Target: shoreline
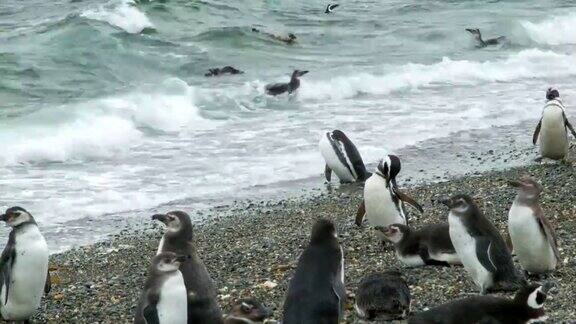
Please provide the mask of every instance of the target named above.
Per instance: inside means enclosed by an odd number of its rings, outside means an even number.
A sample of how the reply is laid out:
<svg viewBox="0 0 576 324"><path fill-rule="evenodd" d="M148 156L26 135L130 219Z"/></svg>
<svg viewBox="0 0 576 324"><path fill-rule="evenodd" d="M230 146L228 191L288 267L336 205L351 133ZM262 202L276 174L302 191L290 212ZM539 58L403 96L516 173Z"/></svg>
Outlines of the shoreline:
<svg viewBox="0 0 576 324"><path fill-rule="evenodd" d="M352 222L362 195L361 185L345 185L337 188L328 187L317 194L283 200L242 202L225 208L212 207L200 225L195 225L195 240L198 250L218 288L218 301L224 312L228 311L231 303L238 298L251 296L257 298L273 311L275 319L280 319L285 292L298 257L308 240L312 223L318 218L328 218L335 221L345 256L345 273L347 290L353 295L360 280L371 272L392 269L400 269L411 288L413 313L445 302L464 294L477 293L477 289L461 267L444 268L440 267L405 268L398 262L391 246L382 247L368 227L357 228ZM43 301L41 308L33 320L37 322L116 323L131 323L150 259L154 254L163 231L162 227L147 220L140 230L124 230L102 242L51 255L51 272L54 279L52 291ZM561 264L551 277L558 283L559 289L545 305L551 324L576 320L576 311L569 302L576 298L576 251L571 248L576 242L574 216L576 212L576 189L571 186L576 180L576 173L572 166L555 163L520 167L463 176L443 182L425 184L406 189L410 194L424 206L425 214L419 215L409 207L411 226L417 227L425 223L446 222L447 210L431 201L440 196L463 192L471 194L477 199L482 210L504 234L508 210L516 193L514 189L506 187L506 181L528 174L534 177L545 187L541 202L546 215L556 230L559 240ZM356 324L357 320L352 308L353 299L349 298L345 321Z"/></svg>

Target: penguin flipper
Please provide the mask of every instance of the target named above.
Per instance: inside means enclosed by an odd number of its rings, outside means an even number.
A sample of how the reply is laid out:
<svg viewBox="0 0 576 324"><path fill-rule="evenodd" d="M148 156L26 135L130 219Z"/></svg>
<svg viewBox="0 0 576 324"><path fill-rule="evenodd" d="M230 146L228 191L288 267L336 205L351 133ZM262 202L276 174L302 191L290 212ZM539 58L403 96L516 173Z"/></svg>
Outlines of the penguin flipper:
<svg viewBox="0 0 576 324"><path fill-rule="evenodd" d="M564 121L565 125L570 131L575 138L576 138L576 133L573 127L569 121L568 120L564 112L563 113Z"/></svg>
<svg viewBox="0 0 576 324"><path fill-rule="evenodd" d="M51 291L51 277L49 269L47 271L47 275L44 288L44 293L47 294Z"/></svg>
<svg viewBox="0 0 576 324"><path fill-rule="evenodd" d="M16 256L15 241L15 236L14 231L11 231L9 235L9 240L0 257L0 274L1 278L0 285L0 290L2 289L2 285L6 287L6 291L0 291L0 293L4 294L6 303L8 300L8 294L10 289L11 275L12 265L14 262Z"/></svg>
<svg viewBox="0 0 576 324"><path fill-rule="evenodd" d="M492 273L496 273L498 269L494 261L493 256L493 245L490 239L481 235L480 237L476 237L476 254L478 259L482 266Z"/></svg>
<svg viewBox="0 0 576 324"><path fill-rule="evenodd" d="M344 317L346 301L346 292L343 283L337 280L333 285L332 287L335 294L338 299L338 318L341 319Z"/></svg>
<svg viewBox="0 0 576 324"><path fill-rule="evenodd" d="M420 213L423 213L423 209L419 203L417 202L411 197L405 193L399 190L400 189L395 189L395 192L398 198L403 201L417 209Z"/></svg>
<svg viewBox="0 0 576 324"><path fill-rule="evenodd" d="M365 205L365 201L363 200L362 200L357 212L356 216L355 223L357 226L361 226L365 215L366 213Z"/></svg>
<svg viewBox="0 0 576 324"><path fill-rule="evenodd" d="M557 238L555 232L547 219L541 215L540 214L538 218L537 216L538 223L542 233L543 233L548 241L548 242L552 248L554 253L557 260L560 260L560 254L557 245Z"/></svg>
<svg viewBox="0 0 576 324"><path fill-rule="evenodd" d="M533 145L536 145L538 138L541 127L542 119L540 119L539 123L537 125L533 135Z"/></svg>
<svg viewBox="0 0 576 324"><path fill-rule="evenodd" d="M330 167L329 167L327 163L325 166L325 170L324 172L326 180L329 182L331 181L331 177L332 171Z"/></svg>
<svg viewBox="0 0 576 324"><path fill-rule="evenodd" d="M142 314L147 324L160 324L157 308L157 304L160 298L159 294L149 292L146 299L147 304L146 305L142 310Z"/></svg>

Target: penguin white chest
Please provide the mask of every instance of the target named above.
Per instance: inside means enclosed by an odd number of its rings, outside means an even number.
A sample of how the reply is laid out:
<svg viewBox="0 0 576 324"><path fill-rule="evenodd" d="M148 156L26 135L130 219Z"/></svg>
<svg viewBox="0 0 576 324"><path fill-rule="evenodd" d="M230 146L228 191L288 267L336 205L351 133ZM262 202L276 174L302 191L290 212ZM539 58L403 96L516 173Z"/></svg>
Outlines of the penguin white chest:
<svg viewBox="0 0 576 324"><path fill-rule="evenodd" d="M539 137L540 141L540 152L543 157L554 159L563 159L567 153L569 144L564 121L563 109L555 105L550 105L545 108L543 113L540 133Z"/></svg>
<svg viewBox="0 0 576 324"><path fill-rule="evenodd" d="M323 134L319 143L320 151L326 163L330 168L338 177L342 182L354 182L357 177L355 171L346 154L345 150L343 146L340 142L336 141L340 153L344 160L343 162L339 157L334 148L327 138L326 134Z"/></svg>
<svg viewBox="0 0 576 324"><path fill-rule="evenodd" d="M470 275L477 286L484 292L493 285L493 274L485 268L479 261L476 250L476 240L468 232L465 226L458 216L450 213L448 218L449 222L449 231L452 242L460 260L467 271Z"/></svg>
<svg viewBox="0 0 576 324"><path fill-rule="evenodd" d="M15 239L16 257L11 272L10 286L7 301L5 291L6 287L3 284L2 289L0 310L4 319L19 320L25 320L32 316L40 305L47 276L49 256L48 248L45 240L36 225L26 225L16 233Z"/></svg>
<svg viewBox="0 0 576 324"><path fill-rule="evenodd" d="M406 224L406 222L400 200L397 206L392 198L392 193L390 192L390 188L387 188L385 179L375 173L366 181L364 191L364 199L366 211L366 218L371 226L383 226L385 227L395 223Z"/></svg>
<svg viewBox="0 0 576 324"><path fill-rule="evenodd" d="M166 279L161 288L159 301L157 305L157 311L160 324L182 324L187 323L187 293L183 277L180 271L176 271Z"/></svg>
<svg viewBox="0 0 576 324"><path fill-rule="evenodd" d="M514 249L520 263L524 269L530 273L541 273L555 269L557 261L553 250L544 234L542 232L532 209L526 206L522 206L514 202L509 212L508 225L510 235Z"/></svg>

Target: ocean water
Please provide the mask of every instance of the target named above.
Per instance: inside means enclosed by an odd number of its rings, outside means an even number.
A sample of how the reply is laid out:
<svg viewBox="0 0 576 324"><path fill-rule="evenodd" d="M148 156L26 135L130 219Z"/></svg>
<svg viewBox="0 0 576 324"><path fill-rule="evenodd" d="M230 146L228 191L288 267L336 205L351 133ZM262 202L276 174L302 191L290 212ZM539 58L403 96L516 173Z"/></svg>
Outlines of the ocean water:
<svg viewBox="0 0 576 324"><path fill-rule="evenodd" d="M448 174L471 170L452 170L451 156L464 151L506 150L513 142L520 147L529 147L532 132L540 114L547 86L558 86L569 111L576 103L576 3L571 0L510 0L506 1L434 0L344 0L331 16L323 14L327 1L309 0L149 0L1 0L0 13L0 207L19 205L31 211L44 230L54 251L89 242L118 229L125 222L142 223L155 211L179 207L191 212L236 199L261 198L267 194L297 191L302 183L322 184L323 161L316 147L321 133L338 127L352 138L369 164L390 152L399 153L412 173L434 168ZM296 96L268 97L262 92L266 83L287 80L293 69L309 69ZM498 47L476 49L466 27L479 27L486 38L505 35L510 42ZM202 76L209 68L231 65L247 72L243 75L209 78ZM299 40L292 47L251 31L252 27L282 35L295 33Z"/></svg>

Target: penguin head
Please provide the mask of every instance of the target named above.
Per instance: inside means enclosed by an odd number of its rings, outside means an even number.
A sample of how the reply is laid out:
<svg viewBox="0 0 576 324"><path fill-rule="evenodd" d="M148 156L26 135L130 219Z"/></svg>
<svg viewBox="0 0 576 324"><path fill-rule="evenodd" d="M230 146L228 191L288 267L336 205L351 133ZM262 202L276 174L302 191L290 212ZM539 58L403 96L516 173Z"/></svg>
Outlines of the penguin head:
<svg viewBox="0 0 576 324"><path fill-rule="evenodd" d="M232 306L230 313L227 318L230 319L235 319L238 323L238 320L243 319L250 321L260 322L271 316L272 316L272 312L261 304L260 302L252 298L245 299L239 300Z"/></svg>
<svg viewBox="0 0 576 324"><path fill-rule="evenodd" d="M9 226L14 227L27 223L35 223L35 221L31 214L27 212L24 208L19 207L11 207L6 210L5 214L0 215L0 220L6 222Z"/></svg>
<svg viewBox="0 0 576 324"><path fill-rule="evenodd" d="M440 202L448 207L453 214L460 217L463 216L468 215L477 210L476 204L470 196L463 194L459 194L448 198L441 199Z"/></svg>
<svg viewBox="0 0 576 324"><path fill-rule="evenodd" d="M333 132L332 130L331 137L334 139L341 141L345 138L347 138L347 137L343 131L339 130L334 130Z"/></svg>
<svg viewBox="0 0 576 324"><path fill-rule="evenodd" d="M408 226L401 224L392 224L387 227L377 226L376 225L375 229L381 232L386 238L388 240L395 244L401 242L404 237L408 234L410 230Z"/></svg>
<svg viewBox="0 0 576 324"><path fill-rule="evenodd" d="M546 99L548 100L552 100L558 98L559 98L559 91L556 89L552 88L548 88L546 94Z"/></svg>
<svg viewBox="0 0 576 324"><path fill-rule="evenodd" d="M308 73L310 71L304 70L294 70L293 75L292 73L292 77L300 77ZM293 34L288 34L291 35L294 37L295 40L295 36Z"/></svg>
<svg viewBox="0 0 576 324"><path fill-rule="evenodd" d="M533 309L541 309L544 305L544 303L547 297L548 293L555 285L550 282L547 282L541 285L539 284L531 284L524 287L519 290L515 296L514 300L518 303L525 305Z"/></svg>
<svg viewBox="0 0 576 324"><path fill-rule="evenodd" d="M320 219L313 225L311 237L311 243L317 243L332 240L337 237L337 232L335 226L333 222L327 219Z"/></svg>
<svg viewBox="0 0 576 324"><path fill-rule="evenodd" d="M513 187L519 188L519 194L524 198L531 199L538 198L543 190L543 187L534 179L529 177L525 177L517 181L509 181L508 184Z"/></svg>
<svg viewBox="0 0 576 324"><path fill-rule="evenodd" d="M152 216L152 220L157 220L163 223L167 226L167 230L170 232L177 232L188 223L191 227L190 218L188 214L182 211L172 211L165 214L156 214Z"/></svg>
<svg viewBox="0 0 576 324"><path fill-rule="evenodd" d="M384 159L382 159L377 167L377 172L380 176L384 177L387 182L387 186L391 181L395 185L396 176L398 175L401 169L401 163L399 157L395 155L389 155Z"/></svg>
<svg viewBox="0 0 576 324"><path fill-rule="evenodd" d="M481 38L481 34L479 29L477 28L466 28L466 32L467 31L473 35L475 39L479 39Z"/></svg>
<svg viewBox="0 0 576 324"><path fill-rule="evenodd" d="M184 255L178 255L172 252L162 252L153 257L152 262L152 266L154 271L164 273L172 272L177 271L180 267L181 264L191 257L190 256Z"/></svg>

